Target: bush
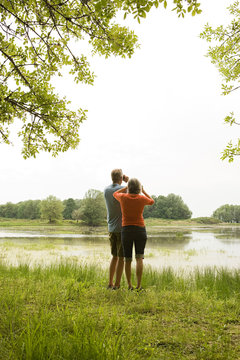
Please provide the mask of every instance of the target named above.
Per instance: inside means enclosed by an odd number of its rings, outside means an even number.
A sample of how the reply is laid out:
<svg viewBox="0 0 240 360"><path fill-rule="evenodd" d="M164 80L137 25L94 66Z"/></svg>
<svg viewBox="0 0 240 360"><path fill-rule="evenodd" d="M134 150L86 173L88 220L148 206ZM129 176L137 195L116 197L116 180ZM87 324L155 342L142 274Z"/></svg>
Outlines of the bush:
<svg viewBox="0 0 240 360"><path fill-rule="evenodd" d="M208 225L218 224L222 222L218 219L211 217L200 217L192 219L194 221L201 224L210 224Z"/></svg>

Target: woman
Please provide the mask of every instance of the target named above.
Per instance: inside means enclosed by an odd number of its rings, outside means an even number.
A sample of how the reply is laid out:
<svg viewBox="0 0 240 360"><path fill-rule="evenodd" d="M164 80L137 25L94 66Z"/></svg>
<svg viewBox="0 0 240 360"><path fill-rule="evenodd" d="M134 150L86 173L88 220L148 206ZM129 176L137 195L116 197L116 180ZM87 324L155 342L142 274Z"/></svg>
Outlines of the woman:
<svg viewBox="0 0 240 360"><path fill-rule="evenodd" d="M120 203L122 214L122 230L121 234L125 263L125 271L129 290L133 289L131 281L131 268L132 256L133 242L135 247L136 264L137 290L141 290L141 283L143 268L144 251L146 243L147 237L143 216L144 205L153 205L154 201L144 190L140 183L137 179L133 178L128 181L127 186L115 192L113 195ZM142 191L143 195L139 195Z"/></svg>

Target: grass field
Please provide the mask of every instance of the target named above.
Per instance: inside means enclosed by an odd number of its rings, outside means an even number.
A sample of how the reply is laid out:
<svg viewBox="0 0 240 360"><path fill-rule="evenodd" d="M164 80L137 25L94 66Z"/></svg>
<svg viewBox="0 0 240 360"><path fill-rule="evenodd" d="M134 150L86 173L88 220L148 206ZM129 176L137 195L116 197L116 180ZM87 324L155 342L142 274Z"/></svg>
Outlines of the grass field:
<svg viewBox="0 0 240 360"><path fill-rule="evenodd" d="M62 359L105 360L178 359L235 360L240 358L240 271L231 272L223 269L214 269L196 270L186 276L175 273L170 267L158 272L149 268L144 271L143 284L145 291L140 293L128 291L124 278L120 291L106 290L107 280L107 272L95 266L78 266L73 263L62 263L48 268L37 267L31 270L27 265L16 267L0 266L0 359L23 359L30 360Z"/></svg>
<svg viewBox="0 0 240 360"><path fill-rule="evenodd" d="M77 222L72 220L65 220L54 223L50 223L46 221L38 219L34 220L22 219L14 219L0 218L0 229L6 229L6 228L15 230L40 231L44 231L52 233L83 233L81 234L88 233L107 233L107 224L100 226L92 227L88 226L81 222Z"/></svg>
<svg viewBox="0 0 240 360"><path fill-rule="evenodd" d="M77 222L72 220L65 220L52 224L43 220L38 219L36 220L18 219L14 219L0 218L0 228L22 229L23 230L47 231L53 233L78 233L87 234L91 233L102 234L107 234L107 222L101 226L90 227L86 225L81 221ZM147 229L153 229L159 227L169 227L173 228L182 227L203 227L210 226L208 227L229 226L236 226L240 225L240 224L224 223L219 223L216 219L215 223L212 218L203 218L180 220L163 219L147 218L145 222Z"/></svg>

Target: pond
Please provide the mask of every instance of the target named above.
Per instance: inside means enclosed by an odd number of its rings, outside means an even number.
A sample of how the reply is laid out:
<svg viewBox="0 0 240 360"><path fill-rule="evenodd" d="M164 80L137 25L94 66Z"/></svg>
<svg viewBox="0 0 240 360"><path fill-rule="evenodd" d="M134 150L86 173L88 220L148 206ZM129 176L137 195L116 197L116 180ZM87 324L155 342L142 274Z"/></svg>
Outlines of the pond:
<svg viewBox="0 0 240 360"><path fill-rule="evenodd" d="M148 239L145 254L145 258L144 263L155 268L160 268L170 266L176 269L189 270L197 266L202 267L214 266L232 268L238 268L240 264L240 228L234 227L200 228L164 228L152 227L148 229ZM108 239L108 235L62 234L54 234L38 231L19 231L7 229L0 229L0 261L7 264L17 265L26 263L32 266L38 265L47 266L53 263L66 259L82 263L96 263L104 267L108 266L110 259L110 252Z"/></svg>

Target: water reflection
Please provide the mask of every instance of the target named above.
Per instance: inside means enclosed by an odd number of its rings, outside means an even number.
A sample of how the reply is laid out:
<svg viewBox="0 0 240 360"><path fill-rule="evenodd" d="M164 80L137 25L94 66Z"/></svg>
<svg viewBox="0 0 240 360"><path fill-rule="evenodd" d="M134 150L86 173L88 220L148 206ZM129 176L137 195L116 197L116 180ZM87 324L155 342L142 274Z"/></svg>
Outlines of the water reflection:
<svg viewBox="0 0 240 360"><path fill-rule="evenodd" d="M240 236L240 229L236 229L232 228L234 229L226 229L228 230L224 232L224 231L215 232L215 238L225 243L228 243L229 240L233 242L239 242Z"/></svg>
<svg viewBox="0 0 240 360"><path fill-rule="evenodd" d="M182 249L186 247L186 245L190 243L192 239L192 234L191 232L183 233L175 233L170 232L166 233L162 233L157 235L149 235L148 238L148 243L151 247L155 248L172 249Z"/></svg>
<svg viewBox="0 0 240 360"><path fill-rule="evenodd" d="M220 228L184 230L178 231L174 229L170 231L163 230L159 230L157 234L150 233L148 236L147 246L155 249L184 250L194 249L195 250L213 250L217 251L221 250L230 252L235 251L240 251L240 228ZM93 246L98 247L108 244L108 235L67 234L50 234L31 231L21 232L14 231L0 230L0 244L9 243L18 245L23 244L27 244L31 245L36 244L49 244L73 246Z"/></svg>
<svg viewBox="0 0 240 360"><path fill-rule="evenodd" d="M146 248L146 252L145 263L155 267L168 266L181 267L186 269L194 266L216 266L239 267L240 263L240 228L230 227L226 228L199 228L185 229L160 229L152 231L148 231L148 240ZM59 261L63 258L70 258L76 261L95 261L99 262L105 266L108 266L110 254L108 235L84 234L50 234L34 231L21 232L3 229L0 233L0 260L15 264L26 261L32 264L40 263L46 265L54 261Z"/></svg>

